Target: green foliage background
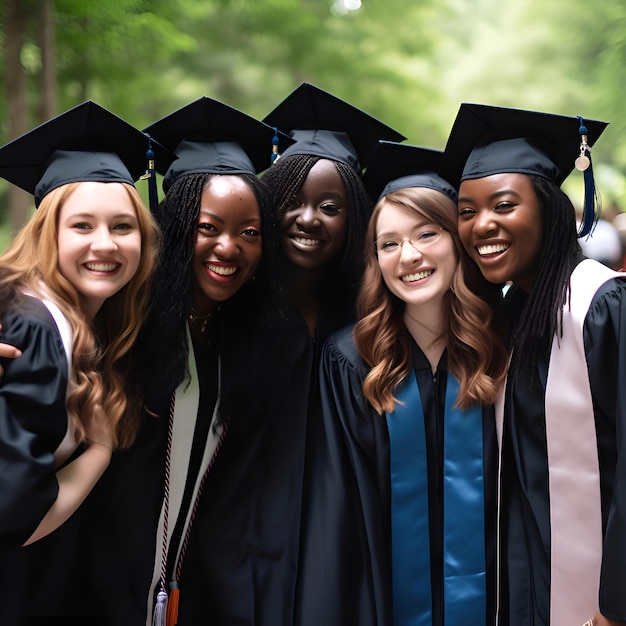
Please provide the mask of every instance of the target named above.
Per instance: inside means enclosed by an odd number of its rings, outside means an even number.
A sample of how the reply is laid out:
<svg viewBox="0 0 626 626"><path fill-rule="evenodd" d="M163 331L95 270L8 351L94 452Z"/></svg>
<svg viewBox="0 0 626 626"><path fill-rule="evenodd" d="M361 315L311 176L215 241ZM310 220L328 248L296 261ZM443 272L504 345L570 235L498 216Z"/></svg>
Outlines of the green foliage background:
<svg viewBox="0 0 626 626"><path fill-rule="evenodd" d="M619 0L590 1L500 0L362 0L361 9L338 16L331 0L86 0L56 0L54 7L59 113L89 97L141 128L203 94L216 98L261 118L302 81L312 82L376 116L406 135L409 143L442 148L460 102L469 101L542 110L611 121L593 154L604 202L626 207L626 154L624 105L626 85L626 2ZM38 95L35 78L42 59L33 39L24 48L21 61L31 77L28 107L35 127ZM6 95L0 101L0 114L5 121ZM6 140L6 126L1 124L0 140ZM4 194L0 198L0 209L6 206ZM5 25L3 20L0 42L4 39Z"/></svg>

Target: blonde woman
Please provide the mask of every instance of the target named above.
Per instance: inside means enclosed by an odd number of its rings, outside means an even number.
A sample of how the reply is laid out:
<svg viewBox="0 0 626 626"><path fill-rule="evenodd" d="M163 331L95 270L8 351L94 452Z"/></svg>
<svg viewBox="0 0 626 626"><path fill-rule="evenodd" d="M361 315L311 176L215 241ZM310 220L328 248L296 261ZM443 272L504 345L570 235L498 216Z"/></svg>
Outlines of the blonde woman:
<svg viewBox="0 0 626 626"><path fill-rule="evenodd" d="M59 528L76 512L109 464L113 450L130 446L137 432L143 402L130 357L149 299L149 281L155 260L158 237L157 227L132 182L145 171L147 140L142 133L92 102L86 102L0 148L0 175L33 193L37 210L0 259L0 318L3 324L3 340L22 351L18 359L3 359L4 374L0 388L0 546L11 566L11 581L2 610L11 620L11 605L24 590L19 573L28 572L28 561L34 553L19 546L35 543Z"/></svg>

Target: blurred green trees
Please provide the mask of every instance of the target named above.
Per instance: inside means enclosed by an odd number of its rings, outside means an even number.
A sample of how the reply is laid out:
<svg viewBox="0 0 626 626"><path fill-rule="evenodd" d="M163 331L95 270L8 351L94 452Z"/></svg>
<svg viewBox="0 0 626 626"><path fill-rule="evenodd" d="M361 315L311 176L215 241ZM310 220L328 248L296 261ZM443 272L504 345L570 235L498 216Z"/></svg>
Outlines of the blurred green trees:
<svg viewBox="0 0 626 626"><path fill-rule="evenodd" d="M622 112L626 88L626 3L622 0L606 0L601 4L580 0L554 3L532 0L505 3L495 0L362 0L361 9L340 14L332 9L335 0L107 0L98 3L81 0L2 0L1 7L4 92L0 102L0 138L3 142L85 99L94 99L140 128L203 94L214 97L261 118L302 81L313 82L373 114L405 134L410 143L442 148L460 101L474 101L604 119L612 122L593 154L596 161L606 164L600 185L606 202L613 200L625 204L624 177L626 173L626 119ZM7 185L1 185L0 220L7 220ZM17 44L19 63L9 56ZM23 79L23 87L16 86L16 74Z"/></svg>

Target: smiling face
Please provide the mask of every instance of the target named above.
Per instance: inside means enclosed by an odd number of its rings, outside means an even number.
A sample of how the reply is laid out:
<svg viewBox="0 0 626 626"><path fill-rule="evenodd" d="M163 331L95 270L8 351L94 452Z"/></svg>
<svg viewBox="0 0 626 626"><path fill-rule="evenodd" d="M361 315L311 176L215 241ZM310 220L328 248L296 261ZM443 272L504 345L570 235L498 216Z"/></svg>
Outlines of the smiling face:
<svg viewBox="0 0 626 626"><path fill-rule="evenodd" d="M376 244L378 263L382 277L388 289L406 304L406 308L417 319L423 316L427 309L431 313L434 307L443 307L443 295L449 290L458 264L453 241L450 234L418 212L400 204L385 201L378 214L376 224Z"/></svg>
<svg viewBox="0 0 626 626"><path fill-rule="evenodd" d="M333 162L322 158L313 167L292 202L281 217L279 223L281 246L289 262L299 268L313 270L319 269L341 252L346 241L349 204L347 192L343 181Z"/></svg>
<svg viewBox="0 0 626 626"><path fill-rule="evenodd" d="M240 177L219 175L210 178L202 193L196 240L192 262L194 281L194 309L202 314L212 311L216 305L229 299L253 276L262 255L261 222L260 209L254 193L247 183Z"/></svg>
<svg viewBox="0 0 626 626"><path fill-rule="evenodd" d="M530 292L535 276L542 243L542 224L540 204L528 176L516 173L502 173L478 179L462 181L459 191L459 235L467 252L477 264L485 278L490 282L498 284L510 281L519 286L526 292Z"/></svg>
<svg viewBox="0 0 626 626"><path fill-rule="evenodd" d="M82 297L87 315L93 319L105 300L114 295L131 280L139 266L142 241L136 210L126 189L119 183L81 182L61 206L58 222L58 263L60 272L74 287Z"/></svg>

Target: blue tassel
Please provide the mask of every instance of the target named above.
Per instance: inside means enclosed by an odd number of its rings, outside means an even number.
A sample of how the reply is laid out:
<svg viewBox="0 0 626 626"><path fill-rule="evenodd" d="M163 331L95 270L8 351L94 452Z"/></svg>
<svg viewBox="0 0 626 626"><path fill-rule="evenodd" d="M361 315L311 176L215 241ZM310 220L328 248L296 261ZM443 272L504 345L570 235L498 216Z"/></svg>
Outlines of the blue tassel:
<svg viewBox="0 0 626 626"><path fill-rule="evenodd" d="M577 237L581 237L591 234L599 217L601 210L601 199L599 194L596 189L593 174L593 169L591 165L584 171L584 181L585 193L583 213L581 223Z"/></svg>
<svg viewBox="0 0 626 626"><path fill-rule="evenodd" d="M579 133L581 137L580 155L576 160L576 168L583 172L584 182L584 202L582 218L578 233L578 238L591 234L601 212L601 198L596 188L593 173L590 148L587 143L587 129L581 116L578 116L580 122Z"/></svg>
<svg viewBox="0 0 626 626"><path fill-rule="evenodd" d="M157 601L155 606L153 615L152 626L166 626L166 617L168 597L166 592L162 590L158 593L157 597Z"/></svg>
<svg viewBox="0 0 626 626"><path fill-rule="evenodd" d="M158 207L158 194L157 181L155 167L155 154L152 147L152 140L149 134L144 133L148 140L148 147L146 152L147 166L146 172L140 179L148 179L149 206L150 210L154 215Z"/></svg>
<svg viewBox="0 0 626 626"><path fill-rule="evenodd" d="M274 133L275 133L272 139L272 152L270 161L271 165L280 159L280 155L278 151L279 145L279 140L277 127L273 127Z"/></svg>

